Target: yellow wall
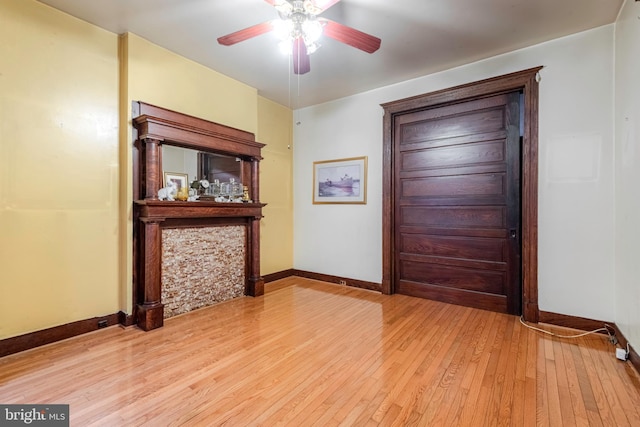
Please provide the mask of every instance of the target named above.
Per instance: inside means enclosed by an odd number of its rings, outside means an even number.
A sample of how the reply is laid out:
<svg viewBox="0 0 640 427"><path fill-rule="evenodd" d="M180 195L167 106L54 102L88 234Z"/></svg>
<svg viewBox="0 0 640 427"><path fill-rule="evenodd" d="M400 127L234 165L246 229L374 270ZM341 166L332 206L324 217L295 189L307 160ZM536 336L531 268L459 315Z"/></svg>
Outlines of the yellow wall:
<svg viewBox="0 0 640 427"><path fill-rule="evenodd" d="M260 165L260 197L262 202L267 204L263 211L264 217L261 223L261 274L263 275L291 269L293 265L293 186L292 113L290 109L259 96L258 103L258 137L259 141L268 145L262 150L263 159Z"/></svg>
<svg viewBox="0 0 640 427"><path fill-rule="evenodd" d="M130 32L122 37L128 42L128 80L129 100L134 101L141 101L251 132L255 134L257 130L257 90L154 44Z"/></svg>
<svg viewBox="0 0 640 427"><path fill-rule="evenodd" d="M271 188L283 178L288 181L288 194L266 190L260 199L279 211L267 225L261 243L264 248L280 247L283 258L265 257L265 266L284 270L292 267L292 241L281 236L291 236L292 224L279 218L292 218L292 211L284 212L292 197L290 181L291 155L282 148L290 143L291 110L261 98L255 89L157 46L133 34L115 35L32 0L0 0L0 170L0 340L76 321L132 309L131 190L131 101L139 100L255 133L258 141L268 143L261 177Z"/></svg>
<svg viewBox="0 0 640 427"><path fill-rule="evenodd" d="M31 0L0 0L0 150L0 339L79 320L114 313L119 310L118 261L118 84L117 36Z"/></svg>

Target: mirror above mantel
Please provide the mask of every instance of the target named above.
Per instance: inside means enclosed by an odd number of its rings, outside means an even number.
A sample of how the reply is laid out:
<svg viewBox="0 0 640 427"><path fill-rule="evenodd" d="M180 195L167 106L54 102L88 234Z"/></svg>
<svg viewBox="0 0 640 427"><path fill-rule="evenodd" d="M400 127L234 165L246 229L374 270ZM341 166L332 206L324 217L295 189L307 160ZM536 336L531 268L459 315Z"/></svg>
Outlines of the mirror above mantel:
<svg viewBox="0 0 640 427"><path fill-rule="evenodd" d="M191 286L189 278L220 270L217 266L234 266L234 270L217 277L204 278L204 286L217 287L214 292L206 288L205 293L225 295L231 294L224 286L231 281L230 288L244 290L244 295L259 296L264 293L264 279L260 276L259 225L264 205L259 200L259 165L263 144L256 142L252 133L141 102L133 102L134 145L133 162L134 189L134 320L142 329L149 330L161 327L167 312L182 312L180 307L164 307L172 297L166 295L166 288L171 288L171 294L184 291L185 295L198 295L200 291L184 290L184 286ZM164 184L165 172L188 175L187 182L201 179L226 181L233 178L247 186L252 201L245 203L214 202L210 199L193 201L167 201L159 199L158 192ZM181 250L188 254L198 250L205 270L192 274L193 261L179 262ZM244 247L231 251L244 259L228 262L227 254L220 255L218 249L231 242ZM167 259L166 248L171 248L171 256ZM219 244L216 236L224 236ZM220 302L214 299L203 304Z"/></svg>
<svg viewBox="0 0 640 427"><path fill-rule="evenodd" d="M242 181L243 172L242 169L243 164L242 159L238 157L197 150L190 149L174 146L167 144L162 144L162 157L163 173L168 172L186 174L189 182L200 179L205 179L211 182L217 179L221 182L233 179L237 181Z"/></svg>
<svg viewBox="0 0 640 427"><path fill-rule="evenodd" d="M205 178L204 173L213 179L216 174L235 176L237 172L239 181L248 186L252 200L259 201L257 165L261 159L261 148L265 145L255 141L255 136L251 133L140 102L133 102L133 123L136 133L134 151L134 180L138 185L134 186L134 199L157 199L157 192L164 185L163 172L183 173L189 175L189 180ZM169 155L168 163L163 160L165 154ZM237 163L237 169L233 167L233 163Z"/></svg>

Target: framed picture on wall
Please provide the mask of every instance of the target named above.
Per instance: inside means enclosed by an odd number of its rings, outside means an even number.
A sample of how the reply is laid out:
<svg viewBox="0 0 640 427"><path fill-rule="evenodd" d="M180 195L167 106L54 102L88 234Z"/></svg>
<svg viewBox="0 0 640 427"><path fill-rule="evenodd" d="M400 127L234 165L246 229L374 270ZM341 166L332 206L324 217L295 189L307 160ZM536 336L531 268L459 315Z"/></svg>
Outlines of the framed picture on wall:
<svg viewBox="0 0 640 427"><path fill-rule="evenodd" d="M188 175L182 173L164 172L164 187L167 187L169 182L175 183L177 191L184 187L188 187Z"/></svg>
<svg viewBox="0 0 640 427"><path fill-rule="evenodd" d="M314 162L313 167L313 204L366 204L367 164L367 156Z"/></svg>

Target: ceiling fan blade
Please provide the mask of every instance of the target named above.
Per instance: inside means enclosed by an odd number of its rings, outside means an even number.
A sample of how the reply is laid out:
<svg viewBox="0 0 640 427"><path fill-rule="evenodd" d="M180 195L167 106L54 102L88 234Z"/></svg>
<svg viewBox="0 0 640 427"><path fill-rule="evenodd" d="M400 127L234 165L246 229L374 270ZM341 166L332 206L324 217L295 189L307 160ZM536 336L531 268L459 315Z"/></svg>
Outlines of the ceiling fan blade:
<svg viewBox="0 0 640 427"><path fill-rule="evenodd" d="M368 53L372 53L378 50L381 44L381 39L347 26L338 23L325 18L318 18L325 23L323 31L323 34L338 41L359 49Z"/></svg>
<svg viewBox="0 0 640 427"><path fill-rule="evenodd" d="M293 56L292 54L293 62L294 74L304 74L310 72L310 62L306 47L303 38L299 37L294 41L293 46Z"/></svg>
<svg viewBox="0 0 640 427"><path fill-rule="evenodd" d="M218 38L217 40L219 44L229 46L266 33L273 29L273 25L272 21L268 21L235 32Z"/></svg>

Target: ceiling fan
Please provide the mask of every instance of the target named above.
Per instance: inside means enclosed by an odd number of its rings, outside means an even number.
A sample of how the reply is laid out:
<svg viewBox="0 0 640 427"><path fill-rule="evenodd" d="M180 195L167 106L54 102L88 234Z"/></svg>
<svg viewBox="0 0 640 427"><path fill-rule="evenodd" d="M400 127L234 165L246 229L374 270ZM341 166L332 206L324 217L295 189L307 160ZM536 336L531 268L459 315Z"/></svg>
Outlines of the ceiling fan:
<svg viewBox="0 0 640 427"><path fill-rule="evenodd" d="M293 59L294 74L304 74L310 71L309 55L319 48L318 39L322 34L333 39L364 51L371 54L380 48L381 39L325 18L317 16L341 0L264 0L275 7L281 19L264 22L218 38L218 42L222 45L229 46L266 33L273 30L281 40L281 49L287 53L291 52Z"/></svg>

